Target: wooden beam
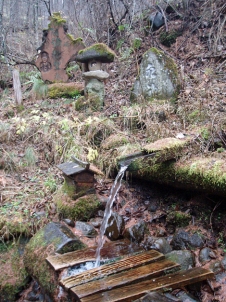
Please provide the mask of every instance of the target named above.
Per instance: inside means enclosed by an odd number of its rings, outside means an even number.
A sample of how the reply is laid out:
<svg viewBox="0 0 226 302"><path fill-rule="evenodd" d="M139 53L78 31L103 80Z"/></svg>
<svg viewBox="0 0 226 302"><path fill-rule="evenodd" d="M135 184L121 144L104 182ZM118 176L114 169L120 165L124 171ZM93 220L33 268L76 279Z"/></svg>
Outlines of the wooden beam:
<svg viewBox="0 0 226 302"><path fill-rule="evenodd" d="M99 267L95 268L89 270L74 276L71 276L60 281L60 284L67 289L85 283L85 287L88 282L95 280L114 274L116 274L122 271L126 271L132 268L138 267L142 265L150 263L164 258L164 255L155 250L150 250L140 254L128 256L124 258L113 263L106 264Z"/></svg>
<svg viewBox="0 0 226 302"><path fill-rule="evenodd" d="M97 293L84 297L79 300L82 302L130 302L141 297L143 295L150 291L155 291L163 289L171 289L180 288L184 286L202 281L213 277L214 275L212 271L198 267L186 271L182 271L164 276L139 282L136 284L123 286L115 289Z"/></svg>
<svg viewBox="0 0 226 302"><path fill-rule="evenodd" d="M145 265L123 272L111 275L102 279L97 280L80 285L74 287L69 290L74 293L76 297L80 299L87 296L103 291L110 289L108 288L114 289L112 288L120 287L124 285L128 285L135 282L139 282L147 278L152 278L157 277L163 274L170 269L174 269L179 268L179 264L177 264L169 260L164 259L164 260L152 263Z"/></svg>
<svg viewBox="0 0 226 302"><path fill-rule="evenodd" d="M51 266L55 271L60 270L72 266L90 261L96 261L96 252L97 246L92 247L81 250L79 250L60 255L49 256L46 260ZM101 260L112 259L116 257L121 257L124 255L132 254L132 253L144 251L134 243L132 243L127 239L124 240L109 242L105 243L103 247L100 252Z"/></svg>

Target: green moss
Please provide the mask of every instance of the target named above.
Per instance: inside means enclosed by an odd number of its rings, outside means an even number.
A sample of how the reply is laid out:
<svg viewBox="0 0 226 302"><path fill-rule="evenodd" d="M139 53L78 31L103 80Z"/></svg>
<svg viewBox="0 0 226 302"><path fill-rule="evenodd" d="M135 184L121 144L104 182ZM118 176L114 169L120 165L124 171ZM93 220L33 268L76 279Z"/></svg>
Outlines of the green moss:
<svg viewBox="0 0 226 302"><path fill-rule="evenodd" d="M129 140L127 136L116 134L112 134L114 135L109 136L106 140L102 142L101 146L102 148L107 150L116 148L118 147L129 143Z"/></svg>
<svg viewBox="0 0 226 302"><path fill-rule="evenodd" d="M185 213L180 211L171 211L167 216L167 223L175 225L177 227L186 227L188 225L191 220L191 215L189 213Z"/></svg>
<svg viewBox="0 0 226 302"><path fill-rule="evenodd" d="M204 127L201 129L201 135L203 139L207 141L210 137L210 132L208 128Z"/></svg>
<svg viewBox="0 0 226 302"><path fill-rule="evenodd" d="M7 251L0 252L0 265L2 273L0 277L0 301L7 301L12 302L17 300L16 295L24 288L28 281L28 275L23 264L22 257L19 252L19 247L14 241L13 245L11 244L10 246L6 244Z"/></svg>
<svg viewBox="0 0 226 302"><path fill-rule="evenodd" d="M61 14L59 13L61 12L54 12L50 19L51 23L50 21L49 27L53 24L58 25L62 25L66 23L66 20L62 18Z"/></svg>
<svg viewBox="0 0 226 302"><path fill-rule="evenodd" d="M82 54L87 51L91 51L93 50L101 55L107 53L111 59L114 59L115 55L114 51L109 48L106 44L102 43L98 43L94 44L84 49L79 51L79 54Z"/></svg>
<svg viewBox="0 0 226 302"><path fill-rule="evenodd" d="M100 206L100 202L96 195L92 194L81 197L76 200L72 200L68 198L65 198L65 196L59 194L55 201L56 201L57 207L59 214L63 217L69 218L73 220L81 220L86 221L93 217L99 208Z"/></svg>
<svg viewBox="0 0 226 302"><path fill-rule="evenodd" d="M72 44L83 43L83 39L80 37L75 39L72 34L67 33L67 37L69 38L72 43Z"/></svg>
<svg viewBox="0 0 226 302"><path fill-rule="evenodd" d="M107 63L107 62L111 62L113 61L115 56L116 56L113 50L110 49L106 44L102 43L97 43L95 44L94 44L89 47L83 49L79 51L77 56L76 59L81 62L87 62L87 61L95 58Z"/></svg>
<svg viewBox="0 0 226 302"><path fill-rule="evenodd" d="M48 97L53 99L62 98L75 98L80 95L81 95L82 92L79 88L74 85L69 85L61 83L62 84L55 84L49 85L48 90Z"/></svg>
<svg viewBox="0 0 226 302"><path fill-rule="evenodd" d="M67 194L70 198L73 198L76 193L76 188L73 180L69 179L68 177L66 181L65 179L62 187L62 192Z"/></svg>
<svg viewBox="0 0 226 302"><path fill-rule="evenodd" d="M25 249L24 259L24 263L30 275L34 277L39 283L42 289L48 293L53 294L57 287L57 283L55 279L54 274L50 269L46 261L46 259L49 255L51 251L54 251L54 245L45 241L44 231L40 229L30 241L27 245Z"/></svg>
<svg viewBox="0 0 226 302"><path fill-rule="evenodd" d="M75 102L75 110L80 111L86 110L89 106L89 104L84 96L81 96L77 98Z"/></svg>
<svg viewBox="0 0 226 302"><path fill-rule="evenodd" d="M226 172L225 161L214 158L195 158L188 160L182 158L178 161L172 160L158 164L154 164L150 161L140 159L132 162L128 169L132 172L133 176L151 181L156 181L162 183L179 187L189 188L203 190L212 193L223 195L226 193Z"/></svg>
<svg viewBox="0 0 226 302"><path fill-rule="evenodd" d="M163 32L161 33L159 38L161 43L166 46L169 47L176 42L176 38L182 34L180 33L182 32L173 30L168 32Z"/></svg>
<svg viewBox="0 0 226 302"><path fill-rule="evenodd" d="M136 38L132 41L132 45L133 49L137 50L138 49L140 48L142 43L142 39L140 38Z"/></svg>

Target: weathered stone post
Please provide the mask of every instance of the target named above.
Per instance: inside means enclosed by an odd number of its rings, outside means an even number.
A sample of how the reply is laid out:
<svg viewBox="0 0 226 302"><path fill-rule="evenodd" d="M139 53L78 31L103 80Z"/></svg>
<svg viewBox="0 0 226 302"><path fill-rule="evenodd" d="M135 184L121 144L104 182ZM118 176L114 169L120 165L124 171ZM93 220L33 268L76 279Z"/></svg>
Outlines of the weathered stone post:
<svg viewBox="0 0 226 302"><path fill-rule="evenodd" d="M104 104L104 85L103 81L109 77L108 73L102 70L103 63L109 63L114 61L115 54L108 46L102 43L98 43L79 51L76 57L76 61L83 63L83 75L85 82L85 97L89 105L93 109L100 110Z"/></svg>

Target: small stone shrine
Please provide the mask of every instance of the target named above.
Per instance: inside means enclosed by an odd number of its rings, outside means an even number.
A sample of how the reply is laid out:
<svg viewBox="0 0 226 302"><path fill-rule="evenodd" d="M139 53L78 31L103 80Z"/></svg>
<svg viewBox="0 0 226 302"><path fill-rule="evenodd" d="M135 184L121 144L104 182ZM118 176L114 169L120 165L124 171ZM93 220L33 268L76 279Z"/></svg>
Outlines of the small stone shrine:
<svg viewBox="0 0 226 302"><path fill-rule="evenodd" d="M87 191L91 191L94 187L95 180L94 175L102 175L104 174L100 171L94 166L89 163L81 161L78 159L74 157L72 157L72 161L61 164L57 166L63 173L67 187L71 189L69 190L74 192L73 193L72 195L76 196L77 193L80 196L84 194L87 194Z"/></svg>
<svg viewBox="0 0 226 302"><path fill-rule="evenodd" d="M98 43L79 51L76 57L76 61L83 63L83 76L85 80L85 97L95 109L100 109L103 107L104 95L104 85L103 81L107 79L110 75L105 71L103 71L103 67L104 63L109 63L114 61L115 53L106 45L102 43Z"/></svg>
<svg viewBox="0 0 226 302"><path fill-rule="evenodd" d="M75 39L69 34L67 32L67 28L66 21L61 17L60 13L54 13L50 18L50 22L47 29L43 30L42 45L38 49L40 52L35 63L38 69L40 70L43 80L47 80L51 82L67 82L68 76L66 72L66 68L69 62L75 60L75 57L80 50L86 48L81 38Z"/></svg>

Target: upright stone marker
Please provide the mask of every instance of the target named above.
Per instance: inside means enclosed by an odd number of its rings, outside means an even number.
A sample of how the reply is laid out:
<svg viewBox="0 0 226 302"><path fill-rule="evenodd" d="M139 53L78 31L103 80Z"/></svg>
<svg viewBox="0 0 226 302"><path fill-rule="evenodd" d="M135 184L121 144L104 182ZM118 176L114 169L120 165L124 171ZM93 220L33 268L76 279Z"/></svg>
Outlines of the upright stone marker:
<svg viewBox="0 0 226 302"><path fill-rule="evenodd" d="M180 81L176 63L175 64L174 60L161 51L153 47L144 53L142 61L140 65L140 71L138 79L135 81L130 100L131 99L132 102L136 101L141 96L148 100L152 98L161 99L166 99L175 98L178 94L180 90Z"/></svg>
<svg viewBox="0 0 226 302"><path fill-rule="evenodd" d="M43 42L39 49L40 52L36 61L36 67L40 70L43 80L47 80L53 82L67 82L68 78L66 71L67 66L70 61L74 61L76 56L79 51L85 48L85 46L81 38L75 39L69 34L67 32L67 28L66 21L61 17L60 13L54 13L50 20L50 22L48 26L48 30L43 30Z"/></svg>

